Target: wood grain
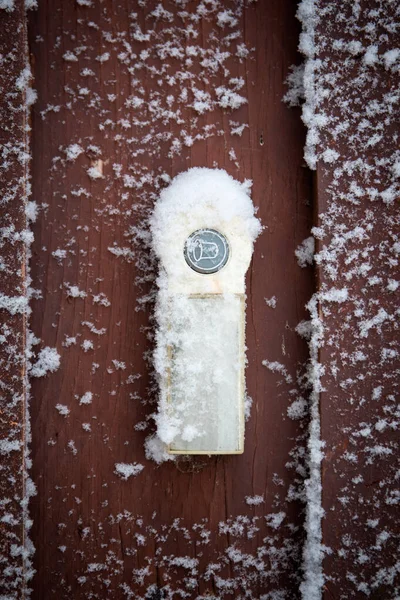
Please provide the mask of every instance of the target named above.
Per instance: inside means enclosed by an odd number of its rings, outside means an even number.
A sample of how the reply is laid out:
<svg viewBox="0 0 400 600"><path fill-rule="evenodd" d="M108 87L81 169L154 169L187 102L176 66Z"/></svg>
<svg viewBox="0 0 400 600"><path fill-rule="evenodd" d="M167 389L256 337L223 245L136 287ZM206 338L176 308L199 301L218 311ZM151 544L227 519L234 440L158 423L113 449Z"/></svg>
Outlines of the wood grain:
<svg viewBox="0 0 400 600"><path fill-rule="evenodd" d="M27 65L27 31L23 2L16 2L12 12L0 10L0 279L1 283L0 298L0 526L0 593L9 598L24 598L26 572L29 568L29 555L26 537L27 514L25 501L26 493L26 440L29 436L25 416L27 399L26 362L26 315L27 296L26 292L27 262L26 232L27 222L25 211L27 196L29 155L27 110L25 104L26 85L22 76ZM24 551L28 551L28 561L24 557Z"/></svg>
<svg viewBox="0 0 400 600"><path fill-rule="evenodd" d="M320 9L326 11L317 26L315 37L321 61L315 83L317 92L323 86L326 94L318 109L330 123L322 129L316 151L319 157L316 182L317 206L317 225L320 229L318 283L320 294L319 311L324 331L319 360L324 369L320 399L321 437L324 443L324 459L322 463L322 502L325 515L322 521L323 542L330 550L322 564L326 577L323 598L358 598L367 593L369 598L390 599L398 595L400 580L397 568L398 494L398 437L394 418L399 379L398 293L391 283L398 278L398 260L395 255L399 229L398 189L393 173L398 141L398 71L388 68L382 60L370 68L365 67L364 50L351 55L346 45L356 40L360 48L374 47L374 40L368 33L372 15L380 57L398 45L398 32L390 25L398 22L395 5L380 7L378 2L367 0L359 17L353 14L353 3L336 4L322 3ZM333 290L345 290L346 298L341 303L329 301L329 291ZM332 163L323 160L322 153L326 148L337 152L337 159ZM335 72L335 84L329 79ZM358 164L355 170L347 167ZM329 47L323 43L328 37ZM393 189L394 197L387 195Z"/></svg>
<svg viewBox="0 0 400 600"><path fill-rule="evenodd" d="M289 597L298 598L302 539L303 507L297 494L301 488L302 474L295 471L304 451L306 422L289 420L286 409L300 393L297 381L309 353L293 329L305 316L304 306L313 291L313 272L298 267L293 250L309 233L312 217L310 176L302 161L304 133L297 110L289 110L282 102L284 77L295 60L298 37L294 1L249 4L238 18L239 38L226 41L227 30L217 27L214 14L191 22L197 38L183 43L215 48L225 39L225 49L235 53L237 44L245 44L250 53L244 58L232 55L212 74L195 59L191 65L173 56L150 56L138 70L140 52L150 49L150 43L137 40L138 24L143 32L154 26L162 42L171 41L180 21L178 3L164 2L173 20L159 21L149 15L157 3L135 4L136 18L131 19L132 3L105 1L97 8L62 0L43 1L29 19L30 46L38 99L33 111L33 196L42 208L35 228L32 268L34 286L42 291L42 297L33 301L32 329L45 346L56 347L62 358L59 371L32 384L33 476L39 492L32 504L35 561L34 598L178 598L221 597L255 598L279 589ZM192 166L220 166L240 180L253 179L252 196L265 229L256 247L247 282L247 387L254 404L246 428L245 453L240 456L182 458L159 466L145 458L144 442L151 429L157 394L150 363L153 334L154 265L141 229L167 174L171 177ZM170 95L176 99L186 85L178 76L167 84L168 75L179 72L191 72L194 83L210 93L233 77L243 77L248 103L231 112L215 105L212 111L199 115L186 103L171 100L174 116L159 115L156 102L166 111ZM114 472L117 462L144 464L145 469L136 477L123 482ZM182 131L201 138L175 152L172 143ZM263 367L262 360L283 362L286 376ZM76 142L84 151L74 160L68 160L65 149ZM231 135L232 121L249 125L240 137ZM135 110L127 99L138 95L146 103ZM91 180L86 171L95 166L105 177ZM245 497L263 496L260 505L247 505ZM92 404L79 404L86 391L93 393ZM55 405L66 405L71 412L64 418ZM276 309L266 305L265 298L277 297ZM85 295L76 298L71 286L77 286ZM92 77L80 75L85 67L94 71ZM190 1L187 10L193 13L199 3ZM133 188L123 174L137 178ZM234 3L224 1L224 9L236 9ZM107 332L99 336L88 323ZM121 164L121 177L112 167ZM118 58L124 52L137 58ZM109 52L108 60L95 60ZM64 59L71 51L76 59ZM139 109L141 122L134 121Z"/></svg>

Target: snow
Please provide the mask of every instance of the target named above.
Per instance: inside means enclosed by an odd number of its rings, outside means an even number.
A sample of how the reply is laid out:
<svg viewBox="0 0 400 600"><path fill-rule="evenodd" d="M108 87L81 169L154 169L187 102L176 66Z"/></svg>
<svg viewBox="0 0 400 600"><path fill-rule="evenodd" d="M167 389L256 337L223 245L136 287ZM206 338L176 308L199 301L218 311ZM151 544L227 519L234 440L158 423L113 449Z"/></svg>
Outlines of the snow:
<svg viewBox="0 0 400 600"><path fill-rule="evenodd" d="M287 384L292 382L292 377L287 371L286 367L281 363L277 361L273 361L263 360L262 362L263 366L264 366L272 372L278 373L282 374Z"/></svg>
<svg viewBox="0 0 400 600"><path fill-rule="evenodd" d="M0 293L0 309L4 309L8 311L11 315L20 314L25 314L28 308L28 299L23 296L17 296L11 297L4 294Z"/></svg>
<svg viewBox="0 0 400 600"><path fill-rule="evenodd" d="M15 86L19 91L22 91L27 92L29 88L29 83L32 78L32 74L31 69L29 65L28 65L23 68L23 69L18 77L16 81Z"/></svg>
<svg viewBox="0 0 400 600"><path fill-rule="evenodd" d="M79 144L75 143L70 145L65 149L67 160L71 161L75 161L77 157L81 155L84 151L82 147Z"/></svg>
<svg viewBox="0 0 400 600"><path fill-rule="evenodd" d="M242 105L247 103L247 99L235 92L223 86L220 86L215 90L218 98L218 104L223 108L229 108L232 110L238 109Z"/></svg>
<svg viewBox="0 0 400 600"><path fill-rule="evenodd" d="M265 517L268 526L274 529L278 529L281 525L286 516L286 513L282 511L279 512L270 514Z"/></svg>
<svg viewBox="0 0 400 600"><path fill-rule="evenodd" d="M245 129L249 127L248 124L244 123L240 123L235 121L229 121L230 127L231 125L231 129L230 131L231 135L236 135L240 137L241 137Z"/></svg>
<svg viewBox="0 0 400 600"><path fill-rule="evenodd" d="M212 431L213 410L222 410L222 406L211 409L207 402L206 388L209 398L236 398L240 371L230 373L231 366L242 363L243 357L236 357L237 316L240 309L237 293L244 293L244 275L250 260L253 244L262 227L254 214L254 208L248 193L248 183L241 184L221 169L194 168L175 177L167 189L162 191L151 218L152 247L160 262L158 282L159 291L156 313L158 328L156 333L157 345L154 357L155 367L159 378L160 390L158 413L156 417L157 435L164 444L171 445L177 440L187 448L204 448L207 443L207 431ZM223 232L233 246L232 254L226 266L213 275L201 276L187 266L183 251L187 237L202 226ZM173 405L178 408L172 412L168 400L169 391L168 376L170 364L168 347L187 348L175 355L172 367L176 391L180 384L185 391ZM224 294L224 302L219 307L212 298L204 298L199 304L188 295L213 293ZM231 401L230 406L223 409L226 420L230 414L236 421L235 405ZM197 415L200 406L210 423L206 426ZM238 424L226 428L226 435L234 436ZM209 373L208 385L204 380L203 372ZM156 448L155 461L160 462L160 454ZM217 340L225 340L220 352ZM153 441L145 448L150 454ZM191 380L191 391L187 386L188 376ZM213 354L207 351L212 341ZM198 396L203 388L203 400ZM213 384L213 372L217 378ZM215 363L221 365L216 371ZM226 354L229 346L231 355Z"/></svg>
<svg viewBox="0 0 400 600"><path fill-rule="evenodd" d="M383 54L383 58L386 70L387 69L389 69L393 67L399 59L400 57L400 50L399 48L396 48L389 50Z"/></svg>
<svg viewBox="0 0 400 600"><path fill-rule="evenodd" d="M115 473L121 477L125 481L131 476L135 477L136 476L143 471L144 467L143 465L136 463L115 463Z"/></svg>
<svg viewBox="0 0 400 600"><path fill-rule="evenodd" d="M48 374L48 373L52 373L58 370L60 366L61 358L59 354L56 349L46 346L45 348L41 349L37 357L36 361L31 367L29 373L31 377L42 377Z"/></svg>
<svg viewBox="0 0 400 600"><path fill-rule="evenodd" d="M66 336L66 338L62 345L68 348L69 347L72 345L75 345L77 342L77 340L75 336Z"/></svg>
<svg viewBox="0 0 400 600"><path fill-rule="evenodd" d="M277 300L276 296L273 296L269 298L264 298L265 301L267 305L268 306L272 308L276 308L277 304Z"/></svg>
<svg viewBox="0 0 400 600"><path fill-rule="evenodd" d="M76 285L72 285L68 283L63 284L67 289L67 293L68 297L75 298L84 298L88 295L85 291L78 289L80 288ZM58 254L57 257L60 257L60 254Z"/></svg>
<svg viewBox="0 0 400 600"><path fill-rule="evenodd" d="M92 392L88 391L84 393L80 399L79 404L82 405L91 404L93 399L93 395Z"/></svg>
<svg viewBox="0 0 400 600"><path fill-rule="evenodd" d="M9 12L11 12L14 10L15 6L15 0L0 0L0 9L3 9Z"/></svg>
<svg viewBox="0 0 400 600"><path fill-rule="evenodd" d="M93 166L87 169L87 173L92 180L95 180L103 178L103 175L101 167L97 166Z"/></svg>
<svg viewBox="0 0 400 600"><path fill-rule="evenodd" d="M112 362L116 370L125 370L126 368L126 364L125 362L114 359Z"/></svg>
<svg viewBox="0 0 400 600"><path fill-rule="evenodd" d="M2 523L2 538L10 543L0 544L0 562L6 567L2 569L0 587L6 597L16 597L14 591L23 583L29 593L28 583L34 572L31 559L34 549L30 537L31 520L29 516L28 502L37 491L28 473L31 466L29 447L31 436L29 408L30 396L30 386L27 374L31 366L32 346L40 341L29 333L30 299L40 297L40 292L31 288L29 261L33 239L30 224L35 221L38 208L36 202L30 200L31 188L29 178L29 134L30 130L29 107L36 99L36 92L30 88L32 74L28 60L25 31L21 24L23 13L18 9L17 14L10 16L2 14L1 18L7 33L2 39L0 59L0 120L2 132L0 171L1 222L0 235L0 265L2 290L8 294L0 293L1 325L0 329L1 415L3 437L0 441L1 464L4 495L0 500L0 519ZM15 8L15 3L2 0L0 7L11 13Z"/></svg>
<svg viewBox="0 0 400 600"><path fill-rule="evenodd" d="M396 305L392 297L398 261L393 248L398 242L398 220L393 207L399 191L397 175L398 139L395 124L400 95L398 85L398 51L394 33L396 28L395 3L376 3L366 6L348 1L326 5L316 0L302 0L297 14L302 24L300 49L305 56L303 84L304 90L303 120L307 127L305 158L310 168L318 170L318 224L311 232L318 241L318 250L314 257L318 272L319 291L308 304L311 320L298 326L297 331L309 339L311 357L308 376L312 392L310 405L309 476L306 485L307 504L306 527L307 538L303 555L304 579L300 590L304 600L321 600L324 581L322 563L325 552L334 554L329 569L329 579L337 590L354 597L373 594L379 579L380 594L397 594L390 587L387 564L392 564L392 558L383 545L376 553L371 536L364 534L373 514L379 514L393 490L396 469L390 459L396 446L395 438L386 425L391 409L390 390L394 390L394 374L381 365L397 358ZM325 516L322 508L321 471L322 449L329 457L324 466L326 481L334 476L338 486L338 497L324 497ZM361 465L371 465L377 475L373 491ZM300 99L300 82L292 81L294 104ZM326 449L321 438L320 403L324 417L322 434L327 436ZM322 529L325 537L333 542L331 551L322 545ZM385 518L395 526L396 516L385 509ZM328 409L335 417L335 425L330 429ZM350 448L340 449L344 439ZM341 460L347 463L343 471Z"/></svg>
<svg viewBox="0 0 400 600"><path fill-rule="evenodd" d="M224 27L225 25L229 25L230 27L234 27L237 23L237 19L234 15L234 13L230 10L225 10L218 13L217 18L217 23L220 27Z"/></svg>
<svg viewBox="0 0 400 600"><path fill-rule="evenodd" d="M67 446L73 455L75 456L78 454L78 450L76 447L75 441L73 440L69 440L67 444Z"/></svg>
<svg viewBox="0 0 400 600"><path fill-rule="evenodd" d="M25 212L27 220L32 223L36 222L37 217L38 213L38 206L36 202L34 201L28 201L26 204Z"/></svg>
<svg viewBox="0 0 400 600"><path fill-rule="evenodd" d="M68 416L70 413L70 409L65 405L58 403L57 405L56 403L56 408L60 414L60 415L64 416Z"/></svg>
<svg viewBox="0 0 400 600"><path fill-rule="evenodd" d="M103 292L100 293L93 296L93 302L102 306L107 307L111 306L111 303L107 297Z"/></svg>
<svg viewBox="0 0 400 600"><path fill-rule="evenodd" d="M262 504L265 502L264 497L265 496L260 495L256 495L254 496L246 496L245 499L247 505L252 506L257 506Z"/></svg>
<svg viewBox="0 0 400 600"><path fill-rule="evenodd" d="M295 250L295 255L296 255L299 266L303 268L308 265L312 265L314 257L315 247L315 240L313 236L310 236L302 242L300 246Z"/></svg>
<svg viewBox="0 0 400 600"><path fill-rule="evenodd" d="M300 397L294 401L289 405L287 409L287 413L288 417L294 420L298 420L304 418L308 413L308 404L305 399Z"/></svg>
<svg viewBox="0 0 400 600"><path fill-rule="evenodd" d="M92 341L90 340L84 340L81 344L81 346L85 353L89 351L94 349L94 345Z"/></svg>
<svg viewBox="0 0 400 600"><path fill-rule="evenodd" d="M288 90L283 98L283 100L288 106L292 107L299 106L304 98L304 64L297 65L299 66L294 65L292 66L288 75L286 79Z"/></svg>
<svg viewBox="0 0 400 600"><path fill-rule="evenodd" d="M106 52L96 57L96 60L100 62L101 63L103 63L109 60L110 56L110 53Z"/></svg>
<svg viewBox="0 0 400 600"><path fill-rule="evenodd" d="M63 57L65 61L70 62L78 62L78 59L74 53L70 51L68 51L64 53Z"/></svg>
<svg viewBox="0 0 400 600"><path fill-rule="evenodd" d="M387 313L385 309L380 308L375 316L370 319L366 320L361 320L359 324L360 332L360 336L364 338L368 337L370 330L375 327L379 328L387 320L391 320L393 317Z"/></svg>
<svg viewBox="0 0 400 600"><path fill-rule="evenodd" d="M101 335L105 335L107 331L107 329L103 327L99 329L91 322L89 321L82 321L80 325L85 326L89 328L89 329L93 334L101 336Z"/></svg>
<svg viewBox="0 0 400 600"><path fill-rule="evenodd" d="M360 70L365 69L361 74L369 79L371 89L379 89L380 70L388 79L397 67L398 52L387 44L392 34L390 18L369 14L368 7L360 7L359 2L332 3L323 15L323 21L334 25L327 36L315 32L321 9L318 3L302 0L300 11L306 21L301 43L308 57L305 65L298 68L292 78L289 104L297 104L305 94L304 118L310 124L306 156L308 161L323 166L327 178L336 169L335 181L323 182L329 196L329 201L313 235L319 241L316 264L324 283L321 293L310 302L311 321L300 323L296 330L309 341L313 353L309 373L312 390L311 406L313 410L319 386L322 393L325 382L329 383L329 401L345 427L340 433L348 443L348 450L344 451L340 444L327 448L331 459L326 468L333 466L349 489L340 491L340 504L332 500L331 513L338 516L335 529L343 531L343 523L352 531L364 526L366 512L370 517L367 522L375 523L377 537L383 531L391 532L374 517L385 511L389 515L396 497L393 493L393 482L384 478L392 474L384 457L395 456L396 447L388 445L388 437L396 425L394 410L393 389L391 377L395 370L396 349L392 342L381 343L382 337L395 328L398 315L392 305L388 304L388 296L394 297L398 286L396 270L398 266L396 251L400 247L394 238L395 224L387 218L388 210L395 202L397 191L394 178L399 174L399 159L389 154L391 139L386 123L392 120L398 103L398 93L384 91L375 103L365 101L365 108L354 106L350 88L355 90L355 98L365 87L363 81L357 78ZM68 122L68 110L79 117L79 106L85 105L85 114L104 136L103 156L104 164L93 161L91 165L95 179L87 180L86 189L69 185L68 170L81 170L85 178L89 154L88 140L77 130L66 128L69 133L59 150L61 156L51 175L53 181L59 176L68 207L81 206L81 210L93 210L92 227L97 227L109 250L108 259L115 269L116 274L130 262L133 275L136 279L128 293L135 298L136 308L147 309L155 294L140 292L140 282L150 282L152 277L152 258L144 259L145 252L140 252L140 244L144 244L146 231L139 223L135 231L130 225L137 222L137 216L141 211L146 212L170 177L157 166L164 157L175 154L179 165L184 164L186 148L194 146L194 157L198 142L204 143L208 137L213 143L221 133L221 126L211 127L204 125L202 119L214 120L222 104L226 105L224 119L230 125L232 136L244 135L241 141L247 143L248 125L229 113L240 108L246 111L244 96L233 73L228 73L226 54L235 55L238 63L251 56L251 51L241 40L240 36L233 42L227 36L241 32L232 30L237 19L239 28L244 19L237 3L231 12L222 2L201 2L193 14L194 20L181 1L179 25L161 5L143 22L130 15L130 33L124 37L125 30L120 31L116 21L111 29L107 14L102 22L103 11L97 11L92 0L76 0L76 9L79 27L71 33L68 29L68 24L56 44L60 44L60 52L51 58L59 60L66 48L70 48L63 68L74 77L66 76L75 85L68 90L68 103L61 105L62 101L56 98L42 113L51 128L56 118ZM236 548L233 541L227 556L213 555L205 572L216 597L235 596L253 578L272 589L261 596L261 600L283 600L287 594L279 588L278 578L284 577L285 563L298 564L297 550L289 546L293 532L288 529L287 538L277 537L280 528L286 531L288 521L281 520L278 493L273 500L275 512L267 517L271 534L255 552L249 553L243 549L247 541L264 535L265 525L248 517L228 519L221 527L221 535L230 535L239 542ZM107 334L112 339L116 320L120 320L121 333L124 327L124 320L115 314L114 306L107 311L102 307L110 307L114 296L106 282L103 287L95 286L90 276L85 280L85 273L79 271L79 283L64 291L73 301L69 306L76 316L60 334L68 360L73 352L80 353L80 359L85 360L80 394L93 396L83 392L91 386L91 378L99 374L105 377L117 368L111 361L113 357L121 357L121 362L125 361L126 369L121 369L113 377L121 382L121 388L113 386L111 399L114 403L125 390L124 386L132 366L124 355L119 353L119 347L113 345L111 354L97 350L106 340L104 329L96 319L98 312L108 313ZM110 534L118 540L121 534L118 530L119 523L128 528L142 529L143 556L157 546L159 553L149 571L137 569L132 575L132 584L121 586L120 593L133 598L138 593L137 582L153 576L153 566L176 582L176 568L197 568L191 561L193 548L202 548L203 538L168 522L162 523L159 514L143 526L135 521L136 516L128 511L129 507L119 515L107 514L107 521L99 514L93 517L89 529L98 526L105 548ZM382 555L387 557L392 539L390 535L381 545L374 538L369 548L363 546L359 539L340 541L334 549L333 567L340 565L332 577L340 581L338 573L339 568L349 573L354 589L349 595L380 593L379 586L394 583L398 567L384 565L383 560L372 547L376 545ZM310 450L312 461L309 475L303 470L300 476L307 478L309 552L305 557L304 565L308 587L303 588L303 597L310 599L318 596L321 584L318 568L324 550L319 536L318 521L319 494L317 473L322 455L321 441L316 425L318 417L313 411ZM75 264L79 256L80 268L86 268L84 252L93 253L101 250L91 248L80 239L68 246L68 240L74 233L55 227L56 245L48 249L60 266L53 262L53 268L58 270L60 278ZM83 571L88 570L87 577L77 572L75 581L88 587L81 592L85 595L92 594L93 577L107 571L95 584L107 587L119 569L119 564L107 547L107 560L90 555L90 551L82 550ZM285 389L279 396L279 409L284 418L301 419L308 413L307 401L293 388L288 394ZM94 84L100 76L105 82L117 62L120 66L122 75L132 82L132 102L124 104L126 94L121 93L112 80L114 73L108 81L109 91L116 92L102 96L86 91L100 88ZM174 458L165 453L165 445L156 435L146 439L146 455L159 463ZM272 353L263 355L270 357L267 367L272 367L278 384L289 375L293 381L290 387L294 387L296 373L288 373L282 357ZM372 461L367 468L376 473L379 483L369 488L371 496L363 495L364 486L370 483L366 476L364 485L359 472L367 460ZM176 593L183 596L192 594L188 578L182 584L182 591L177 591L168 584L160 591L148 585L147 595ZM90 429L90 423L82 423L81 439L70 445L58 443L58 448L69 451L69 461L82 440L86 442L95 435L85 435ZM96 363L92 363L92 356L82 354L86 346L81 347L83 328L89 328L84 333L96 340ZM111 186L121 186L122 193L119 206L107 206L107 193ZM168 557L168 536L179 539L182 557ZM141 152L152 156L155 167L147 173L139 163ZM88 45L88 49L80 51L80 46L89 42L83 38L91 28L96 31L98 45ZM195 424L186 424L182 430L182 437L194 440L199 428ZM2 307L15 306L14 299L26 297L18 290L10 292ZM121 528L127 556L136 552L135 542L129 545L127 529ZM279 289L279 308L273 313L266 308L265 312L269 319L285 308L286 297ZM156 74L153 66L158 56L173 56L175 68L171 69L165 60L155 63L161 65ZM114 144L118 155L116 169L112 164L112 157L104 153L108 143ZM378 228L387 230L387 239L383 241L379 249L373 235ZM267 307L275 309L277 290L268 289ZM103 426L105 445L115 446L116 442L106 436L111 432L106 422ZM227 139L227 151L234 162L239 154L238 145L230 150L231 141ZM133 401L145 405L144 392L135 390L132 394ZM289 460L300 472L302 468L301 457L291 455ZM369 569L376 567L373 576L368 578L368 572L363 570L365 556L369 556ZM146 421L132 435L142 439L140 432L151 425L146 412ZM337 121L324 107L330 100L338 113ZM380 380L378 368L380 361L386 361L385 380ZM93 60L96 55L103 56L105 49L111 56L105 64ZM180 123L181 135L171 135L171 122ZM25 316L27 307L22 304L11 316ZM251 513L262 512L262 506L256 511L243 499L243 509ZM368 146L374 153L371 163L361 151ZM354 502L355 494L361 499L356 513L348 508ZM74 156L74 151L68 156L67 149L76 146L87 149ZM325 56L337 52L335 64L327 65ZM357 124L359 131L355 137L353 115L357 115L364 110ZM325 361L325 373L318 357L321 352L332 358ZM366 193L370 201L371 217L364 208L364 200ZM312 255L305 250L304 266L312 263ZM277 491L281 490L278 476L270 474ZM18 448L16 441L10 439L3 448ZM58 547L66 550L65 560L69 560L70 543ZM166 465L161 469L179 469L182 463ZM372 406L372 418L365 419L366 407ZM349 86L343 91L343 75L348 76ZM341 551L347 552L346 564L339 559ZM68 423L53 414L52 418L67 427ZM388 147L387 157L381 159L382 147ZM91 85L78 79L78 72L81 77L89 78ZM146 94L139 82L146 77ZM111 534L109 522L113 520L117 525ZM143 328L143 334L151 337L152 330ZM336 103L339 96L343 96L343 104L339 107ZM152 18L162 21L153 29ZM361 34L361 22L365 17L367 23ZM214 548L214 528L209 534ZM82 414L98 407L82 408ZM200 523L198 531L204 531L205 523ZM335 318L337 332L330 325ZM356 420L349 424L348 413ZM299 499L290 491L287 497ZM52 345L55 339L48 339L45 343ZM378 349L375 356L371 350L373 346ZM39 210L47 211L44 202ZM138 439L134 437L129 443L133 445ZM348 149L354 150L354 155L347 154ZM49 452L54 450L49 439ZM345 35L341 36L341 31L348 27ZM24 77L21 85L26 85L28 81ZM337 384L331 392L333 379ZM221 88L219 95L215 91L217 86ZM88 298L83 303L78 299L84 297ZM207 33L217 31L216 37ZM280 339L276 347L280 353ZM390 12L391 6L387 3L386 9ZM100 295L99 289L104 289L104 295ZM148 395L154 395L152 386ZM251 487L245 493L254 493ZM197 463L183 463L193 465L194 470ZM271 497L269 488L268 495L268 504ZM71 511L70 519L76 519ZM213 573L219 576L215 582ZM73 343L77 346L67 350ZM382 9L376 6L377 14ZM372 503L366 506L369 497ZM175 91L179 85L181 93ZM333 135L327 140L330 131ZM371 26L377 30L375 35ZM250 499L258 496L246 496Z"/></svg>
<svg viewBox="0 0 400 600"><path fill-rule="evenodd" d="M174 455L169 454L166 447L165 443L156 435L151 435L146 438L145 443L145 454L147 459L153 461L159 465L167 461L172 461L175 459Z"/></svg>
<svg viewBox="0 0 400 600"><path fill-rule="evenodd" d="M18 440L0 440L0 454L4 455L14 451L19 451L21 448L21 442Z"/></svg>
<svg viewBox="0 0 400 600"><path fill-rule="evenodd" d="M398 289L399 285L399 281L395 280L396 279L389 278L388 280L387 289L392 292L396 291Z"/></svg>

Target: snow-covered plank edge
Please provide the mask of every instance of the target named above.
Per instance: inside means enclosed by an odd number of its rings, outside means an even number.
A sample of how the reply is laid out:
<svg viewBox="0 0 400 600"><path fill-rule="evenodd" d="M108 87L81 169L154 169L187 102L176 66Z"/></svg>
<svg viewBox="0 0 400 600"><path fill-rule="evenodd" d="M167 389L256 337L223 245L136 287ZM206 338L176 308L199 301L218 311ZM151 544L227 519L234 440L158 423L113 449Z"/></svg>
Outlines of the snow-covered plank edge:
<svg viewBox="0 0 400 600"><path fill-rule="evenodd" d="M25 598L29 593L27 583L33 574L31 560L33 549L28 535L30 524L27 505L29 498L35 491L27 472L29 465L28 445L30 438L30 426L28 414L28 393L27 366L29 358L27 324L29 309L28 295L29 283L28 264L31 235L29 228L29 219L33 216L29 199L29 104L34 100L34 92L29 88L30 78L27 41L26 6L23 0L0 2L0 272L0 472L0 595L5 598Z"/></svg>
<svg viewBox="0 0 400 600"><path fill-rule="evenodd" d="M316 600L322 597L347 597L359 594L393 597L398 593L398 568L393 536L396 526L395 506L398 501L396 486L395 392L399 355L396 339L398 312L396 298L399 245L396 200L399 195L398 181L400 170L395 118L399 103L398 79L400 51L395 36L396 4L367 0L362 3L302 0L298 13L303 29L299 46L306 58L304 79L305 97L303 119L308 128L305 156L309 167L316 170L317 220L313 233L317 241L316 261L318 277L318 290L311 301L310 378L312 386L309 449L310 474L306 487L307 495L306 540L303 556L304 579L301 590L303 599Z"/></svg>

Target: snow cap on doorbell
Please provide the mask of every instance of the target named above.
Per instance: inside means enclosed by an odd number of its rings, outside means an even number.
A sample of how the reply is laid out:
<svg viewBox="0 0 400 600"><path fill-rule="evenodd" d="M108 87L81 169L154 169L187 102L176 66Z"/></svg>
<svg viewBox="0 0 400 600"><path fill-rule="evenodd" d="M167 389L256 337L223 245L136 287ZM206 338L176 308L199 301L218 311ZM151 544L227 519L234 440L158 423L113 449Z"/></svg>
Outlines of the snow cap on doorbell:
<svg viewBox="0 0 400 600"><path fill-rule="evenodd" d="M249 185L238 182L221 169L193 168L174 177L168 188L162 191L154 209L151 221L153 248L160 262L156 311L157 328L154 361L160 384L160 395L157 417L157 435L166 445L170 454L240 454L244 450L245 342L244 338L245 304L245 275L251 260L254 241L262 229L249 194Z"/></svg>

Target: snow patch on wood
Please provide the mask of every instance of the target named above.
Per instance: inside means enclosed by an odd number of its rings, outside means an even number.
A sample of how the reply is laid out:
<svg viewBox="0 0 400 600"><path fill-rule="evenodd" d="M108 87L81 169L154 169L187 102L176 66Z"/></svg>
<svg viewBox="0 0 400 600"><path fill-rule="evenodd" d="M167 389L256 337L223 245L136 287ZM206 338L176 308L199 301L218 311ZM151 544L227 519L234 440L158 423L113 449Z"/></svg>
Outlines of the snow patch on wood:
<svg viewBox="0 0 400 600"><path fill-rule="evenodd" d="M115 473L120 476L124 481L128 480L131 476L135 477L144 470L144 466L137 463L115 463Z"/></svg>
<svg viewBox="0 0 400 600"><path fill-rule="evenodd" d="M305 56L303 120L308 129L304 156L310 168L318 170L319 221L312 231L316 244L315 262L319 271L320 290L308 304L311 317L310 327L304 322L297 327L300 334L310 338L310 359L309 379L312 386L309 450L309 478L307 484L307 538L303 557L304 579L301 589L303 600L320 600L324 581L322 565L324 554L331 552L333 559L327 559L330 593L395 595L390 575L392 559L389 536L377 552L366 526L374 513L385 514L385 521L395 527L395 518L391 508L394 496L395 467L392 457L397 445L393 432L385 424L393 417L393 403L396 387L394 372L398 362L398 307L390 290L398 267L399 222L394 203L399 194L397 121L400 96L398 84L399 56L395 36L398 18L395 3L372 2L364 7L349 0L328 5L316 0L302 0L297 13L303 27L299 48ZM334 481L339 493L328 495L324 501L327 511L324 516L321 501L321 464L324 451L330 454L323 471L328 486ZM365 464L374 465L375 481L372 493L366 480ZM322 543L321 519L325 537L333 540L330 551ZM320 409L324 414L325 441L321 440ZM328 415L334 415L340 425L330 427ZM342 471L342 461L346 461L342 480L336 475ZM349 448L340 449L344 439L349 441ZM333 515L336 515L336 527L332 530Z"/></svg>

